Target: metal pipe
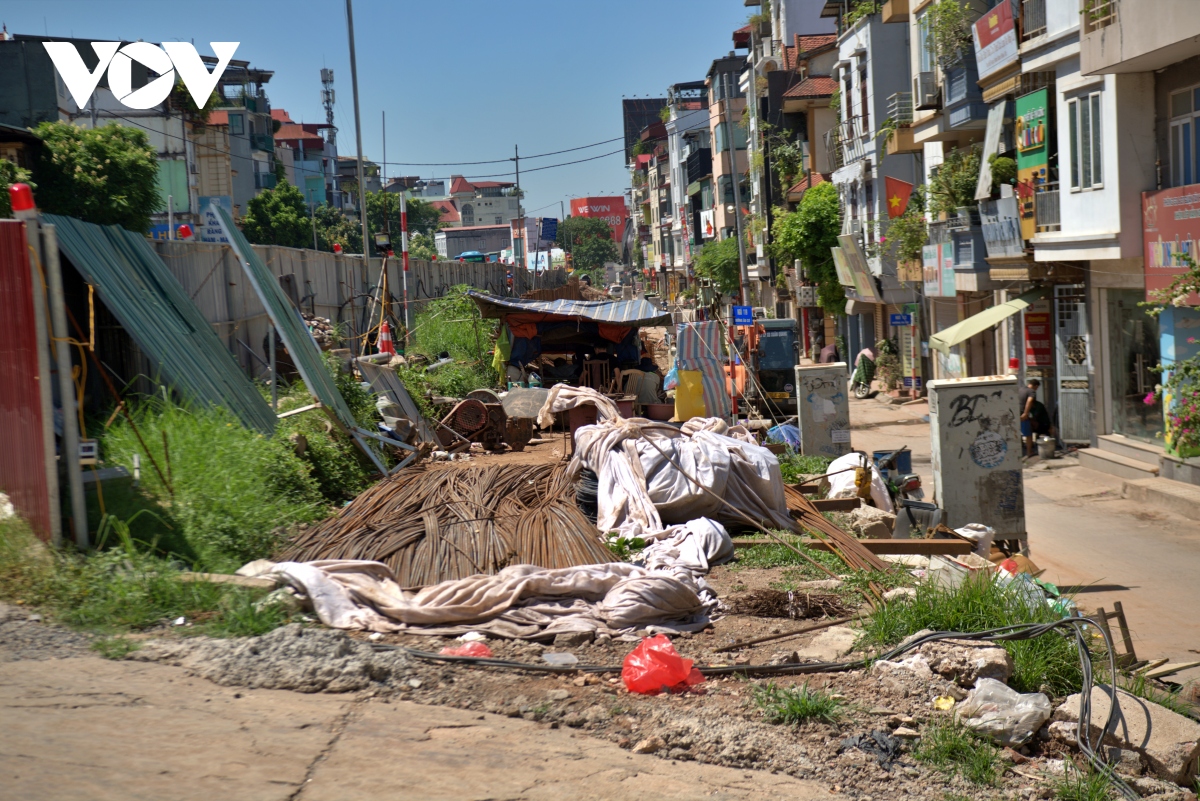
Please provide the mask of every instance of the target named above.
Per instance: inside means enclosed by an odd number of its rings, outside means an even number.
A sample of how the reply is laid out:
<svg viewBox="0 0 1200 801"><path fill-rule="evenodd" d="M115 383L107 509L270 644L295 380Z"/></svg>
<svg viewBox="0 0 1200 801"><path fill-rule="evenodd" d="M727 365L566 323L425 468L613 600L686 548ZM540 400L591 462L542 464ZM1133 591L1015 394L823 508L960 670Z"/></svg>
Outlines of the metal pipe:
<svg viewBox="0 0 1200 801"><path fill-rule="evenodd" d="M46 482L49 505L51 543L56 546L61 545L62 531L59 479L55 456L55 442L52 389L49 379L50 369L48 346L50 335L40 261L40 245L39 222L34 209L27 212L15 212L14 216L25 221L26 234L30 255L30 263L38 368L39 382L43 429L43 448L45 463Z"/></svg>
<svg viewBox="0 0 1200 801"><path fill-rule="evenodd" d="M65 300L55 226L45 225L41 227L45 254L46 277L49 293L49 310L56 346L55 351L60 399L63 417L63 431L60 461L65 472L71 498L72 524L76 546L85 550L89 544L86 500L82 479L82 468L80 464L80 433L75 385L65 309Z"/></svg>
<svg viewBox="0 0 1200 801"><path fill-rule="evenodd" d="M360 109L357 79L356 58L352 4L352 0L346 0L346 7L348 31L351 77L357 149L357 175L360 200L360 219L362 231L362 247L364 267L368 267L369 241L366 202L365 198L364 157L361 132Z"/></svg>

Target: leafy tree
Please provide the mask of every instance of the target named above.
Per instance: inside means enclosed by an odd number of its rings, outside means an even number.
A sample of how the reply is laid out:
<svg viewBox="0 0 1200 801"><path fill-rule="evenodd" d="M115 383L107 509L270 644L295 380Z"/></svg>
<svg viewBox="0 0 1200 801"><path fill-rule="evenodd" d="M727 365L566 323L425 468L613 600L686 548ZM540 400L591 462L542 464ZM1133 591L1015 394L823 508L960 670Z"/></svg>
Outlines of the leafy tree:
<svg viewBox="0 0 1200 801"><path fill-rule="evenodd" d="M251 243L301 248L312 246L312 227L307 206L299 189L285 182L272 189L264 190L248 202L248 210L243 220L243 233Z"/></svg>
<svg viewBox="0 0 1200 801"><path fill-rule="evenodd" d="M438 256L435 240L432 235L422 233L418 233L410 236L409 247L410 258L432 261L437 260Z"/></svg>
<svg viewBox="0 0 1200 801"><path fill-rule="evenodd" d="M31 177L28 171L19 167L14 163L5 159L0 159L0 218L10 218L12 214L11 203L9 188L13 183L31 183Z"/></svg>
<svg viewBox="0 0 1200 801"><path fill-rule="evenodd" d="M612 230L603 219L575 216L561 221L558 227L556 241L561 248L571 254L574 269L590 273L601 270L606 262L616 262L620 257L618 246L612 240Z"/></svg>
<svg viewBox="0 0 1200 801"><path fill-rule="evenodd" d="M773 254L778 261L789 262L799 258L807 275L818 287L818 303L829 313L844 314L845 294L836 274L831 249L839 245L837 237L841 232L841 216L837 191L832 183L821 183L805 192L797 210L793 213L777 209L773 232Z"/></svg>
<svg viewBox="0 0 1200 801"><path fill-rule="evenodd" d="M400 197L398 193L384 192L367 193L368 226L371 233L390 230L393 235L393 241L398 243L400 231ZM407 201L407 214L410 237L417 232L430 235L441 227L441 210L429 202L414 198Z"/></svg>
<svg viewBox="0 0 1200 801"><path fill-rule="evenodd" d="M33 131L44 143L31 172L39 187L38 204L43 211L79 218L96 224L121 226L130 230L144 233L149 230L151 215L163 205L157 186L158 162L143 130L108 124L97 129L85 129L61 122L43 122Z"/></svg>
<svg viewBox="0 0 1200 801"><path fill-rule="evenodd" d="M346 253L362 253L362 241L361 226L358 221L347 217L338 209L328 204L322 204L314 209L313 214L316 221L319 249L323 251L332 252L334 243L340 244Z"/></svg>
<svg viewBox="0 0 1200 801"><path fill-rule="evenodd" d="M713 281L722 292L732 294L738 291L740 280L740 269L738 243L736 238L731 236L723 240L708 242L698 252L694 261L694 271L699 276Z"/></svg>
<svg viewBox="0 0 1200 801"><path fill-rule="evenodd" d="M288 182L286 176L286 167L281 159L275 158L273 165L273 171L276 178L277 186Z"/></svg>

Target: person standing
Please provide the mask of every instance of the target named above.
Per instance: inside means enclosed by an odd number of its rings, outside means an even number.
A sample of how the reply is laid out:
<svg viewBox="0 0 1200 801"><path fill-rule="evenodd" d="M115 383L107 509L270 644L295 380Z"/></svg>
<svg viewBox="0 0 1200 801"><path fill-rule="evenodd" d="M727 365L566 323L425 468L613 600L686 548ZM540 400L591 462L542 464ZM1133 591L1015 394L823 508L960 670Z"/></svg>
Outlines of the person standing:
<svg viewBox="0 0 1200 801"><path fill-rule="evenodd" d="M1043 412L1045 407L1037 399L1037 392L1040 387L1040 381L1034 377L1027 381L1026 386L1019 388L1018 393L1020 418L1020 428L1026 457L1030 457L1036 454L1035 431L1039 415L1035 415L1035 406L1042 406Z"/></svg>

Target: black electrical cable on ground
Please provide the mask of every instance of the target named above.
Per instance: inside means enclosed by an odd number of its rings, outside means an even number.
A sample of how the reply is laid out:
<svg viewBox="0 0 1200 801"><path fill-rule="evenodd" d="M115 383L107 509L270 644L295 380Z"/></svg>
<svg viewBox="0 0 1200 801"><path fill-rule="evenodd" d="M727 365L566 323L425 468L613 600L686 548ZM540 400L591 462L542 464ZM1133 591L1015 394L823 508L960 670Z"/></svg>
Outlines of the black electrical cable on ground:
<svg viewBox="0 0 1200 801"><path fill-rule="evenodd" d="M1080 660L1083 676L1077 732L1077 746L1094 770L1103 775L1124 796L1132 801L1140 798L1098 753L1105 734L1111 730L1120 710L1115 684L1105 686L1110 702L1109 715L1095 738L1091 737L1091 700L1094 681L1091 658L1084 629L1090 625L1104 637L1111 680L1115 682L1117 674L1113 646L1109 633L1090 618L1070 617L1052 622L1019 624L978 632L931 632L872 658L845 662L772 665L738 665L698 668L704 676L744 675L749 676L770 676L833 672L868 668L874 661L891 660L927 643L950 639L984 642L1001 642L1030 640L1052 633L1073 638ZM474 666L521 670L538 673L620 673L622 666L532 664L502 659L444 655L397 646L373 644L375 650L398 650L414 658Z"/></svg>

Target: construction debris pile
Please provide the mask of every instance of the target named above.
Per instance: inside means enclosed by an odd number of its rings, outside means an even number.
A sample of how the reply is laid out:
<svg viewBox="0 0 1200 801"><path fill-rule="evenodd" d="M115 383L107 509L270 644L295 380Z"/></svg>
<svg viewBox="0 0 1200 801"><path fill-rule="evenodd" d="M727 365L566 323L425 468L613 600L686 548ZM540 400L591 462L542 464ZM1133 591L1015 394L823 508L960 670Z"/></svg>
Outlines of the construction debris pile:
<svg viewBox="0 0 1200 801"><path fill-rule="evenodd" d="M330 319L313 315L306 313L302 313L302 317L313 338L322 351L326 351L338 346L341 342L336 336L334 325Z"/></svg>
<svg viewBox="0 0 1200 801"><path fill-rule="evenodd" d="M282 559L299 562L336 559L377 561L389 566L401 587L420 587L479 574L493 574L510 565L533 565L552 569L616 561L614 555L602 543L598 532L574 504L574 488L566 469L556 464L474 466L457 463L437 463L399 471L360 495L337 516L305 532L283 552Z"/></svg>

